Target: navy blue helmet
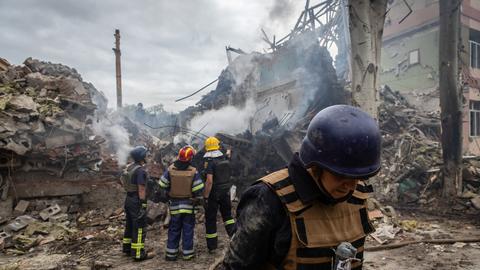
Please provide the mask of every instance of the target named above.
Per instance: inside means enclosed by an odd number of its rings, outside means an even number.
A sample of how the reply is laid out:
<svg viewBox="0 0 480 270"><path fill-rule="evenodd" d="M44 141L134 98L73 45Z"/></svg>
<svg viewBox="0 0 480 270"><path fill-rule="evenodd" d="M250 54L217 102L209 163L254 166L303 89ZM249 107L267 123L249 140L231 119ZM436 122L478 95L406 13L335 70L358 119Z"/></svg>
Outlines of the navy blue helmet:
<svg viewBox="0 0 480 270"><path fill-rule="evenodd" d="M139 162L145 159L146 156L148 151L146 147L142 146L136 146L132 151L131 149L130 155L135 162Z"/></svg>
<svg viewBox="0 0 480 270"><path fill-rule="evenodd" d="M335 174L349 178L365 179L378 173L380 169L381 137L380 131L377 123L370 115L355 107L346 105L335 105L326 108L316 114L310 123L305 137L303 140L299 153L300 159L306 168L316 165Z"/></svg>

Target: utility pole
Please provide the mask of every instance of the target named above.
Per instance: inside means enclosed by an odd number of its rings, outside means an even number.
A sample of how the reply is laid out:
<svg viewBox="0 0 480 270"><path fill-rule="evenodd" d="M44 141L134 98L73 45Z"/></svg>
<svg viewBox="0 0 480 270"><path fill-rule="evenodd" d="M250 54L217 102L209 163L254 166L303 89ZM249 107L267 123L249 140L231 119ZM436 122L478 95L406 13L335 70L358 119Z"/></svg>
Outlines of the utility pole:
<svg viewBox="0 0 480 270"><path fill-rule="evenodd" d="M114 34L115 38L115 48L112 48L115 54L116 58L116 80L117 100L117 109L120 109L122 106L122 94L121 73L121 61L120 40L120 33L119 29L116 29Z"/></svg>
<svg viewBox="0 0 480 270"><path fill-rule="evenodd" d="M442 132L441 137L442 149L444 166L443 167L443 195L447 201L451 201L456 195L462 193L462 92L458 82L459 73L458 62L460 31L460 12L461 0L439 0L440 15L439 44L439 84Z"/></svg>
<svg viewBox="0 0 480 270"><path fill-rule="evenodd" d="M348 0L351 55L350 66L351 64L351 77L352 81L351 86L353 105L358 106L378 120L378 112L379 92L378 94L379 83L378 68L379 70L382 43L383 29L385 18L387 4L387 0L368 0L364 1L352 0Z"/></svg>

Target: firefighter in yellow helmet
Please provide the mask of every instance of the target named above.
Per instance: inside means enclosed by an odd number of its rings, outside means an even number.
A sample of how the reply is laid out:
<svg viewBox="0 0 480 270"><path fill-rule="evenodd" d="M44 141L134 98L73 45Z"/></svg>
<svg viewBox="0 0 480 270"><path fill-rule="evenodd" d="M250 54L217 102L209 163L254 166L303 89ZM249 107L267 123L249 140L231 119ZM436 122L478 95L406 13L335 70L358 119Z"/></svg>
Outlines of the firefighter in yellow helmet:
<svg viewBox="0 0 480 270"><path fill-rule="evenodd" d="M206 202L205 211L206 239L209 252L213 252L217 247L217 243L218 239L217 234L217 225L216 223L217 211L220 210L227 233L230 237L233 235L235 222L232 216L231 209L230 192L231 184L230 177L231 173L229 160L226 157L220 150L220 141L215 137L208 137L205 142L205 148L206 152L204 156L204 164L206 179L204 194L204 198Z"/></svg>

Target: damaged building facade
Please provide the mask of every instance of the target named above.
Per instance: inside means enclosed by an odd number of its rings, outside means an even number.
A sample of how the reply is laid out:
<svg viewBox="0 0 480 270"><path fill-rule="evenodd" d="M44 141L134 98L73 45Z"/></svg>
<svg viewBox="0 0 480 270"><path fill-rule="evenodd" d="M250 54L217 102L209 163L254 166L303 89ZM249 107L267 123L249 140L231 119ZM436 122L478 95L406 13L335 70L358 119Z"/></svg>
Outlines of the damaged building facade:
<svg viewBox="0 0 480 270"><path fill-rule="evenodd" d="M390 1L390 10L386 16L383 38L382 61L380 75L381 83L402 94L411 105L426 113L440 111L439 98L439 1L421 0L409 4L404 1ZM461 10L461 44L459 51L460 80L463 93L463 150L465 154L480 155L480 86L479 82L480 72L480 1L475 0L462 1Z"/></svg>

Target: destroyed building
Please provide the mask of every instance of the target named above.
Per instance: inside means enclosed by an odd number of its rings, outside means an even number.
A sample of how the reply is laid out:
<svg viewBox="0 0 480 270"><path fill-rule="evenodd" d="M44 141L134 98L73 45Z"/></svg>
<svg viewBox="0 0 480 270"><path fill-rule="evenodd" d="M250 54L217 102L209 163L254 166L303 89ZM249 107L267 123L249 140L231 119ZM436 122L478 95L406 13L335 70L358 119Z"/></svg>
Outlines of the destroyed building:
<svg viewBox="0 0 480 270"><path fill-rule="evenodd" d="M266 173L280 168L288 162L293 154L299 147L309 121L318 111L330 105L346 103L348 99L347 93L337 79L332 59L327 49L320 46L315 31L306 31L268 53L260 53L240 54L221 72L216 89L203 96L194 107L188 108L179 114L182 127L187 128L193 132L198 131L197 136L211 136L216 134L226 147L233 148L234 169L235 183L243 187ZM235 112L234 129L223 116L232 117ZM215 123L221 121L221 126ZM199 141L200 147L204 143Z"/></svg>
<svg viewBox="0 0 480 270"><path fill-rule="evenodd" d="M4 179L6 183L15 184L15 196L19 198L44 196L45 195L70 195L63 192L67 190L71 193L81 192L82 187L77 188L71 187L69 181L81 176L71 177L72 172L81 172L96 171L101 160L99 144L104 140L95 136L91 129L92 120L87 117L92 116L96 110L105 110L106 101L102 94L90 84L83 82L79 74L74 70L63 65L43 62L29 58L20 66L9 66L7 70L0 72L1 136L0 144L1 164L1 172L3 177L15 176L14 183L9 179ZM92 98L101 101L98 106L93 103ZM62 179L60 182L50 181L55 178ZM67 173L70 177L63 179ZM31 188L33 184L37 188ZM4 188L9 189L7 184Z"/></svg>
<svg viewBox="0 0 480 270"><path fill-rule="evenodd" d="M426 112L440 112L439 98L439 1L420 0L409 3L402 1L391 1L390 9L386 16L383 36L382 61L380 73L381 84L389 85L391 89L398 91L405 97L407 101L421 111ZM480 87L478 81L480 77L480 5L478 1L462 1L461 8L461 50L459 61L461 72L459 80L462 84L463 94L463 153L476 155L480 154Z"/></svg>

